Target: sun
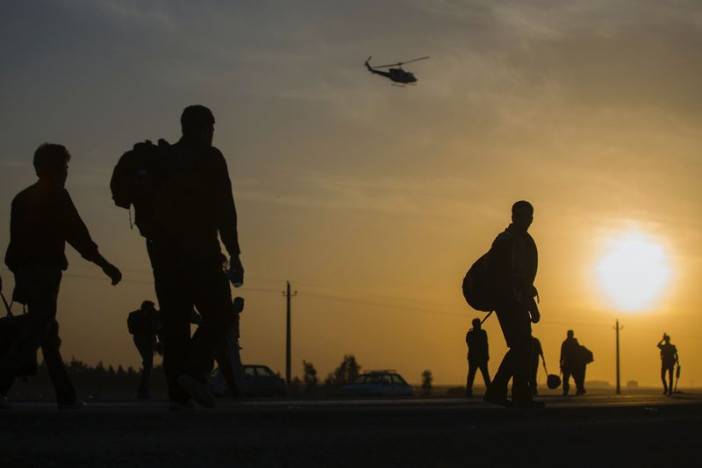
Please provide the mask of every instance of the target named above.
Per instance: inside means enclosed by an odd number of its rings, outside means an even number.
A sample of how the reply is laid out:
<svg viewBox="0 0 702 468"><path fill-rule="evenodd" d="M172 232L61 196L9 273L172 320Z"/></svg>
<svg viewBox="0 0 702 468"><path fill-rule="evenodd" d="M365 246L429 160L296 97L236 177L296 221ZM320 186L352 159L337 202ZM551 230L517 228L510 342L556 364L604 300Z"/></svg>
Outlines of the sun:
<svg viewBox="0 0 702 468"><path fill-rule="evenodd" d="M626 311L635 312L646 308L663 293L669 282L671 275L671 271L665 250L662 245L640 231L636 230L622 233L610 239L605 252L597 264L596 271L601 287L617 308Z"/></svg>

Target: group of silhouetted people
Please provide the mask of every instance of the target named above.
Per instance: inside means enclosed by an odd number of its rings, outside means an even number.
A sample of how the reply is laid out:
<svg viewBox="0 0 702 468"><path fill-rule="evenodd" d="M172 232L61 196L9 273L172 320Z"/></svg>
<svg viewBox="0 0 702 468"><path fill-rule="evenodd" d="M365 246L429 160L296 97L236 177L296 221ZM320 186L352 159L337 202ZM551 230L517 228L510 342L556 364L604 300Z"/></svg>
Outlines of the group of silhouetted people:
<svg viewBox="0 0 702 468"><path fill-rule="evenodd" d="M155 352L162 353L171 407L175 410L190 407L193 401L207 408L216 405L207 383L215 359L232 395L236 395L241 363L239 352L239 316L244 306L243 298L232 299L230 284L241 286L244 276L237 231L237 215L226 162L221 152L212 145L215 120L209 108L197 105L186 107L181 116L182 138L172 145L162 140L156 145L146 142L137 144L118 161L110 185L115 205L135 211L135 222L146 241L159 308L149 300L127 318L128 327L142 359L142 374L137 395L144 400L150 398L149 381ZM64 246L67 242L87 260L99 266L114 286L123 279L120 270L101 255L65 187L71 155L63 145L46 143L37 148L33 161L38 181L18 194L11 203L10 239L4 262L16 277L12 300L27 306L27 323L0 359L0 393L4 405L22 359L41 348L60 408L76 408L81 406L61 358L57 303L62 274L68 267ZM479 369L486 385L484 400L501 405L527 408L544 406L532 398L538 393L536 376L543 351L539 340L532 335L532 323L539 323L538 293L534 285L538 264L537 245L527 231L533 222L534 208L528 201L517 201L512 207L512 222L493 242L490 251L490 289L495 301L494 309L508 348L492 381L488 369L489 349L487 335L477 318L465 338L468 346L468 370L466 394L471 397L475 375ZM579 395L585 393L585 369L593 354L578 343L570 330L561 348L560 365L563 376L563 395L568 395L571 375ZM666 394L672 393L672 371L678 360L677 351L666 335L659 345L663 364L661 376ZM513 381L509 400L508 382ZM220 242L226 250L228 258L221 251ZM192 323L198 327L191 337Z"/></svg>
<svg viewBox="0 0 702 468"><path fill-rule="evenodd" d="M576 395L582 395L586 394L585 383L587 365L594 360L593 353L586 347L580 344L575 336L573 330L568 330L566 338L562 343L560 353L560 369L562 376L562 396L568 396L570 391L571 376L576 386ZM488 337L487 333L482 327L482 321L477 318L472 320L472 327L466 334L468 369L466 388L466 397L472 397L475 375L480 369L486 389L486 400L491 401L490 393L493 389L488 367L489 353ZM675 373L679 379L680 362L676 346L670 343L670 336L664 334L662 339L657 345L660 351L661 361L661 378L663 386L663 394L671 396L673 392L673 377ZM538 382L537 378L540 360L545 364L545 359L542 346L538 338L531 336L531 347L529 351L530 371L528 383L532 396L538 395ZM508 400L494 401L506 406L511 406ZM511 348L509 352L514 352Z"/></svg>
<svg viewBox="0 0 702 468"><path fill-rule="evenodd" d="M173 145L160 141L158 146L145 142L137 145L120 159L111 182L113 198L118 206L135 209L136 223L146 240L160 311L148 300L127 321L142 359L143 370L138 396L149 398L148 381L155 351L162 351L172 409L187 408L194 401L206 407L214 407L215 401L208 388L208 380L215 357L232 387L237 383L231 372L239 355L232 350L232 334L244 301L233 304L229 283L239 286L243 283L244 270L241 262L237 231L237 216L226 162L221 152L212 145L215 120L211 111L202 105L186 107L181 116L182 138ZM41 349L54 387L59 408L74 408L82 406L65 368L59 349L61 343L57 318L57 301L62 274L69 266L64 252L66 242L89 261L99 266L115 286L122 280L121 271L101 255L65 187L71 155L63 145L46 143L37 148L33 160L38 181L18 194L12 202L10 236L5 262L16 278L12 300L27 306L27 322L0 361L0 392L4 406L22 357ZM197 331L191 335L194 308L198 311ZM229 259L221 253L220 240L228 253Z"/></svg>

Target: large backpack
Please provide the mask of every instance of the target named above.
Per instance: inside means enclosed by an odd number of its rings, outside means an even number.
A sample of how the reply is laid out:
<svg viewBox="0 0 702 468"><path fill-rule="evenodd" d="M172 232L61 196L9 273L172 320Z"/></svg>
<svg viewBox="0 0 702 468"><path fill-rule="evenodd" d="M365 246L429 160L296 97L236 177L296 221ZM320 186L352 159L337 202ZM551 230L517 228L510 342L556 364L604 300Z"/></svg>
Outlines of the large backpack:
<svg viewBox="0 0 702 468"><path fill-rule="evenodd" d="M110 186L114 202L117 206L130 210L134 207L135 215L134 222L143 236L148 238L154 234L154 201L162 175L170 145L161 138L156 146L150 140L135 144L133 148L122 155L113 171Z"/></svg>
<svg viewBox="0 0 702 468"><path fill-rule="evenodd" d="M495 309L494 286L491 277L489 264L490 256L489 251L473 263L463 279L462 288L463 295L469 306L479 311L489 312Z"/></svg>
<svg viewBox="0 0 702 468"><path fill-rule="evenodd" d="M137 310L129 313L127 320L127 324L128 330L130 334L135 335L141 336L150 334L151 328L147 318L141 310Z"/></svg>
<svg viewBox="0 0 702 468"><path fill-rule="evenodd" d="M592 363L594 360L594 356L593 352L584 346L581 345L580 348L581 358L583 363L586 364Z"/></svg>

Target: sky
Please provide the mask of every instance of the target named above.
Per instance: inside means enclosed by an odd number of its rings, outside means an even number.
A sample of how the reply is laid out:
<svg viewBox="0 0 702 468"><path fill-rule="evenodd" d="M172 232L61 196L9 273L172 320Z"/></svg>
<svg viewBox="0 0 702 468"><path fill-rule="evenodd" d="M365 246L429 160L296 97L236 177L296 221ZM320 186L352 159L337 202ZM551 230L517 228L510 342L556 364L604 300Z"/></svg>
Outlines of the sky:
<svg viewBox="0 0 702 468"><path fill-rule="evenodd" d="M543 320L533 328L543 345L550 369L557 370L560 344L569 328L595 354L587 379L614 381L614 320L622 322L622 379L653 385L659 383L658 341L665 330L678 347L683 368L681 385L702 385L702 324L697 318L702 305L701 189L702 153L702 8L697 1L595 0L589 2L416 0L336 2L55 0L5 3L0 21L0 129L0 249L8 244L11 197L35 180L30 158L41 142L64 143L73 155L67 187L102 253L124 271L124 283L112 288L97 268L69 251L70 267L62 283L59 314L64 356L138 367L139 359L126 328L126 315L155 294L143 239L129 227L128 212L113 205L108 181L118 157L139 140L179 139L179 114L186 105L208 105L216 116L215 144L225 155L234 187L246 283L237 293L246 298L241 341L244 362L265 364L284 374L285 280L299 293L293 300L293 371L301 375L303 359L312 362L323 377L347 354L355 354L364 369L396 369L409 381L418 382L423 369L431 369L437 384L459 385L465 380L465 332L478 313L467 308L459 289L464 273L508 224L511 203L523 198L536 207L532 232L540 251L538 286ZM636 231L660 247L671 273L664 291L636 312L621 310L598 281L597 269L608 245L624 233ZM387 63L427 55L432 59L405 66L420 79L416 86L398 87L365 71L362 62ZM506 348L496 319L486 321L493 373ZM12 286L11 272L2 269L6 293Z"/></svg>

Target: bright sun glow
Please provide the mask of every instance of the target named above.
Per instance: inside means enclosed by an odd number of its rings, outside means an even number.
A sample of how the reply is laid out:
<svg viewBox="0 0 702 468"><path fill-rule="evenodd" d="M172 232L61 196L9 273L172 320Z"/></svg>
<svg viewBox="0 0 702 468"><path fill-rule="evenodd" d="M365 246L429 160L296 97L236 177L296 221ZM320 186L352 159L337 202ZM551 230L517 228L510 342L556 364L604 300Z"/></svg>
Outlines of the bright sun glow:
<svg viewBox="0 0 702 468"><path fill-rule="evenodd" d="M619 235L611 240L606 251L598 263L596 269L601 286L618 308L627 311L638 311L650 305L663 291L669 282L671 271L664 248L646 235L638 231L631 231Z"/></svg>

